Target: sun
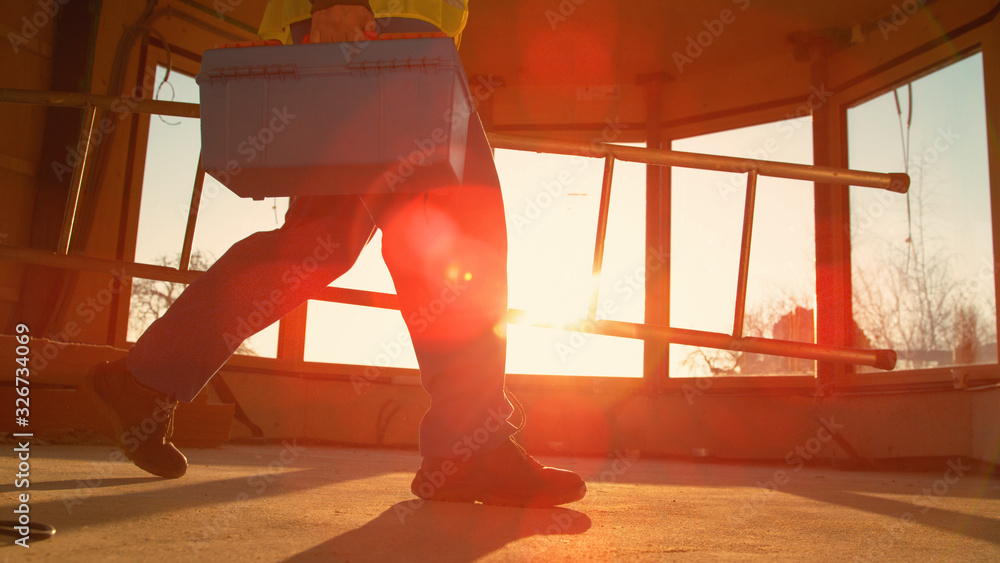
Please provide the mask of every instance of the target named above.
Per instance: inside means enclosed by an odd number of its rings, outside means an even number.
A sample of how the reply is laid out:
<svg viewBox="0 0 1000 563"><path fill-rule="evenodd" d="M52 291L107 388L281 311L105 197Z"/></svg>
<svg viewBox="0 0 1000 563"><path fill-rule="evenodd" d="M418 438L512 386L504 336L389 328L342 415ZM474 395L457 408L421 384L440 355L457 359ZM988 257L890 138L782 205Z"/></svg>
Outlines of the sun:
<svg viewBox="0 0 1000 563"><path fill-rule="evenodd" d="M597 286L593 278L578 277L569 279L561 279L553 285L548 285L544 282L539 282L534 292L519 291L516 299L512 297L511 301L522 306L514 308L509 322L521 325L534 326L564 330L576 330L586 318L588 306L592 298L597 292Z"/></svg>

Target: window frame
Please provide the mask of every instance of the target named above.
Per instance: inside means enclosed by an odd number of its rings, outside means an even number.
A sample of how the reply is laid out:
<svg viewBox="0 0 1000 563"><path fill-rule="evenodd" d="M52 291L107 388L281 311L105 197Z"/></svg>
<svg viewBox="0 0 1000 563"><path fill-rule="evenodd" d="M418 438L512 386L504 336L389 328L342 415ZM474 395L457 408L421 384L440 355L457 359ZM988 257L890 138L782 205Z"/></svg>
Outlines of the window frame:
<svg viewBox="0 0 1000 563"><path fill-rule="evenodd" d="M1000 122L1000 21L990 20L951 38L951 42L931 41L857 77L849 77L833 89L835 93L823 109L829 114L828 150L821 154L823 143L814 143L814 163L831 162L846 167L847 144L846 123L847 109L954 62L956 53L964 57L979 51L983 57L987 118L990 123ZM862 387L885 384L890 377L892 384L914 382L951 382L956 368L939 368L895 372L855 374L850 370L833 371L821 377L818 366L817 375L713 377L710 385L715 389L768 389L783 388L803 391L817 386ZM786 119L800 108L804 98L775 100L769 107L740 108L701 119L685 119L683 123L661 123L656 134L667 149L675 139L718 132ZM133 144L127 158L130 173L126 178L129 199L121 208L124 226L123 259L134 258L146 146L150 116L137 116L133 127ZM989 136L988 158L991 198L994 264L1000 264L1000 169L1000 140ZM683 390L694 384L700 392L702 387L690 378L651 378L646 364L644 379L611 378L622 384L638 387L652 384L653 388ZM139 69L142 74L168 61L167 51L154 38L142 45ZM174 69L196 76L201 57L173 49L168 58ZM297 359L282 355L282 346L294 346L297 330L287 331L280 328L278 360L245 358L264 367ZM122 299L117 305L113 340L116 345L125 345L129 302ZM358 371L359 365L324 363L332 371L345 374ZM605 378L590 376L556 376L588 382ZM303 331L298 337L304 337L305 324L297 321L293 315L285 318ZM817 203L817 213L832 211L825 204ZM1000 276L995 276L995 293L1000 297ZM510 374L515 379L526 377L548 380L549 376L521 376ZM415 370L394 370L395 374L415 374ZM659 242L651 239L647 233L647 246ZM817 302L817 325L822 322ZM851 269L849 261L845 266L848 279ZM824 289L817 286L817 300Z"/></svg>
<svg viewBox="0 0 1000 563"><path fill-rule="evenodd" d="M1000 122L1000 21L993 19L953 37L948 41L933 41L916 47L869 72L849 79L836 88L830 106L836 117L831 135L836 143L836 161L839 166L846 167L848 154L847 115L848 110L978 53L982 55L987 124ZM996 373L998 363L941 367L883 372L869 372L857 373L851 370L828 373L823 385L839 388L870 389L885 385L929 385L935 388L961 386L967 377L986 372ZM1000 265L1000 188L1000 147L995 136L988 136L988 152L987 156L993 241L994 273ZM994 275L994 293L1000 297L1000 275ZM849 195L845 191L845 205L849 210ZM848 261L846 275L851 278L851 265ZM996 324L1000 328L1000 314Z"/></svg>

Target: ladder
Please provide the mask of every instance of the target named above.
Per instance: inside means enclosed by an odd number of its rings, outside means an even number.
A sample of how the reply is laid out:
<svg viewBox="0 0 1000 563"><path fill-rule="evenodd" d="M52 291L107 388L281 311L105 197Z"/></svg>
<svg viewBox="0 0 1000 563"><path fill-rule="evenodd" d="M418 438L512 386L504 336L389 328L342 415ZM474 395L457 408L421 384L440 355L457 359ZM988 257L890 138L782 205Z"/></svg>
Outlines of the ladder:
<svg viewBox="0 0 1000 563"><path fill-rule="evenodd" d="M488 135L491 147L605 159L593 263L593 280L599 280L602 268L614 164L618 160L657 166L680 167L747 174L747 181L733 329L731 334L702 331L642 323L634 323L597 318L597 291L592 292L586 318L567 328L604 335L737 351L868 366L890 371L896 364L896 352L886 349L872 350L745 336L743 330L757 180L761 176L866 187L905 194L909 187L909 177L901 172L889 174L673 151L604 143L584 143L523 137L495 133ZM80 142L81 154L75 166L56 254L29 248L0 245L0 259L69 269L104 272L119 276L132 276L189 283L201 274L188 269L204 174L199 160L180 267L173 268L68 254L81 192L85 185L87 166L93 155L90 140L98 110L122 110L117 97L88 94L0 89L0 102L83 108L85 117ZM394 295L327 287L316 299L386 308L399 309ZM198 104L149 100L135 100L130 112L185 117L200 117ZM525 312L512 310L512 317Z"/></svg>

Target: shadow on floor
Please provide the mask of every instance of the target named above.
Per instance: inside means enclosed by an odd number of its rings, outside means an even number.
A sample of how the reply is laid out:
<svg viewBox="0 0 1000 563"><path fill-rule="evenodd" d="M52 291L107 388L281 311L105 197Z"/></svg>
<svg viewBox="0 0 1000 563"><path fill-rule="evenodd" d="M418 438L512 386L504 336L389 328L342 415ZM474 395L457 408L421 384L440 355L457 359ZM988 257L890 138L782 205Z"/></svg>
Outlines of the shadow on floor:
<svg viewBox="0 0 1000 563"><path fill-rule="evenodd" d="M941 506L946 503L944 498L923 491L918 492L903 500L892 499L850 491L827 491L798 488L786 492L828 504L834 504L885 516L898 525L914 523L1000 545L1000 519L971 514Z"/></svg>
<svg viewBox="0 0 1000 563"><path fill-rule="evenodd" d="M167 480L147 476L112 478L87 478L83 480L65 480L32 482L32 490L59 492L58 496L33 504L32 511L38 514L47 514L56 523L97 525L157 514L167 515L188 509L203 507L207 508L235 502L237 506L244 506L248 500L278 498L322 487L338 480L327 471L315 468L305 468L278 474L270 474L263 470L250 476L242 475L206 481L182 480ZM140 486L156 482L170 483L168 488L144 488Z"/></svg>
<svg viewBox="0 0 1000 563"><path fill-rule="evenodd" d="M519 539L537 535L578 535L590 529L592 520L584 513L564 508L534 509L499 507L476 504L429 502L415 499L397 503L363 526L335 537L286 560L291 562L325 560L342 561L388 561L411 560L434 561L472 561L498 550ZM525 553L523 559L539 556L544 561L544 553Z"/></svg>

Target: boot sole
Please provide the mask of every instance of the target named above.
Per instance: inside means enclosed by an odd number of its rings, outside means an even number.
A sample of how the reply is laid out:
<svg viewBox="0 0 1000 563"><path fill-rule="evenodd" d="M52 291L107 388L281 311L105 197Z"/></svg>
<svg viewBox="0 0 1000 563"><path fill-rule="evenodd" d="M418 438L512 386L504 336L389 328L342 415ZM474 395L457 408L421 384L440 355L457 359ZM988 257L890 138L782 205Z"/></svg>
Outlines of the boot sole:
<svg viewBox="0 0 1000 563"><path fill-rule="evenodd" d="M438 490L432 495L424 497L417 492L419 485L411 485L411 492L416 496L424 500L470 504L471 503L480 502L484 505L529 508L549 508L581 500L586 494L586 483L581 483L579 487L563 490L556 493L549 493L526 499L513 499L504 495L468 489L444 491Z"/></svg>
<svg viewBox="0 0 1000 563"><path fill-rule="evenodd" d="M546 494L524 500L514 500L498 495L488 496L479 501L487 505L530 508L549 508L581 500L586 495L586 486L583 482L579 487L561 491L557 494L553 493Z"/></svg>

